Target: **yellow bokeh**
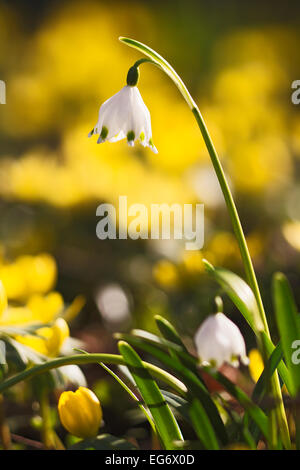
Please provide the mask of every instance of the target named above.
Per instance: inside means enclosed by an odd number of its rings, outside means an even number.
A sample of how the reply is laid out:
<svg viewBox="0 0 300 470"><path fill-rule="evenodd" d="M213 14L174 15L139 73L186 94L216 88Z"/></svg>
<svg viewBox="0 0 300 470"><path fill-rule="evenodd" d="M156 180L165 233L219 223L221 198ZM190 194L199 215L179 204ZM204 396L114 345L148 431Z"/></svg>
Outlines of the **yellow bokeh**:
<svg viewBox="0 0 300 470"><path fill-rule="evenodd" d="M57 9L34 34L21 66L10 80L10 102L3 125L6 133L16 138L24 135L28 138L55 134L59 139L59 145L50 148L33 145L16 159L13 155L8 155L0 161L1 194L9 199L14 198L26 201L41 201L57 207L69 207L90 201L106 200L115 203L118 195L127 194L129 201L148 205L152 202L188 203L201 197L201 188L196 195L185 174L195 166L208 165L208 154L193 117L178 91L160 71L150 66L142 66L139 86L145 101L151 112L154 141L159 151L157 156L139 146L134 149L128 148L125 142L97 145L94 138L88 140L87 135L96 122L100 104L123 86L128 68L137 57L136 53L117 41L120 31L142 32L155 31L155 22L144 5L135 5L133 19L129 20L125 6L119 5L120 13L117 17L109 7L92 2L75 2ZM195 97L199 103L217 149L229 172L233 188L245 193L264 192L268 188L278 189L289 184L293 169L291 151L287 143L290 135L295 148L299 149L297 131L299 124L295 116L292 125L288 126L286 106L278 97L284 87L290 88L289 75L281 64L284 57L292 65L292 56L283 56L283 51L293 44L293 33L269 27L269 29L230 33L215 46L214 73L208 88L199 90ZM16 295L22 286L15 285Z"/></svg>
<svg viewBox="0 0 300 470"><path fill-rule="evenodd" d="M167 260L160 260L154 265L153 270L153 276L155 281L160 285L166 288L174 288L177 284L179 280L177 267L171 262Z"/></svg>
<svg viewBox="0 0 300 470"><path fill-rule="evenodd" d="M256 382L257 382L260 376L264 369L264 365L260 352L256 349L252 349L249 353L248 355L250 363L249 364L249 370L251 377L255 383Z"/></svg>

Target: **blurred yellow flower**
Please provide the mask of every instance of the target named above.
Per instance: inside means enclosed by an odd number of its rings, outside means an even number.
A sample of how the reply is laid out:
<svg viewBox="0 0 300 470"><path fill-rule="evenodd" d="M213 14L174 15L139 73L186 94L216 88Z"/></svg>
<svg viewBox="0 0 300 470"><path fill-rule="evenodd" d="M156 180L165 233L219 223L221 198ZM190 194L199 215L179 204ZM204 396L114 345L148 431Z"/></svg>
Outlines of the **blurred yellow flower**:
<svg viewBox="0 0 300 470"><path fill-rule="evenodd" d="M260 353L257 349L253 349L249 352L248 356L250 361L249 366L249 370L251 377L255 383L256 382L257 382L260 376L264 369L264 364Z"/></svg>
<svg viewBox="0 0 300 470"><path fill-rule="evenodd" d="M69 336L69 328L67 322L62 318L58 318L51 327L43 327L36 330L36 336L30 335L22 336L18 335L14 338L19 342L33 349L42 354L50 357L54 357L58 355L62 346L64 342Z"/></svg>
<svg viewBox="0 0 300 470"><path fill-rule="evenodd" d="M189 274L197 274L204 271L203 256L201 252L197 251L195 252L185 251L183 255L182 262L185 269Z"/></svg>
<svg viewBox="0 0 300 470"><path fill-rule="evenodd" d="M178 281L178 274L176 266L174 264L167 260L160 260L154 265L153 270L153 276L156 282L162 286L168 288L175 287Z"/></svg>
<svg viewBox="0 0 300 470"><path fill-rule="evenodd" d="M57 272L56 263L54 259L51 255L47 254L42 254L33 257L31 256L23 256L18 258L17 262L20 268L25 274L27 286L27 292L31 294L32 293L38 293L42 294L48 292L53 286L56 280Z"/></svg>
<svg viewBox="0 0 300 470"><path fill-rule="evenodd" d="M237 243L235 238L233 234L229 232L224 232L220 231L214 235L214 236L210 241L208 245L208 249L213 253L215 257L216 263L220 265L224 264L228 260L237 259L239 256L239 251Z"/></svg>
<svg viewBox="0 0 300 470"><path fill-rule="evenodd" d="M78 437L85 438L96 436L102 420L102 409L99 401L95 394L90 390L84 387L79 387L75 392L69 391L64 392L60 395L58 407L59 416L62 424L68 432Z"/></svg>
<svg viewBox="0 0 300 470"><path fill-rule="evenodd" d="M251 377L252 378L255 383L259 380L260 376L264 369L264 365L262 357L260 353L257 349L253 349L249 352L248 356L250 361L249 366L249 370ZM284 384L282 388L282 392L287 395L288 395L288 391L286 385Z"/></svg>
<svg viewBox="0 0 300 470"><path fill-rule="evenodd" d="M7 297L5 289L2 282L0 280L0 317L2 313L7 307Z"/></svg>
<svg viewBox="0 0 300 470"><path fill-rule="evenodd" d="M54 291L44 296L37 294L30 297L27 303L27 307L32 311L34 317L38 321L45 323L52 321L53 319L61 313L64 307L64 302L63 298L61 294L55 291Z"/></svg>
<svg viewBox="0 0 300 470"><path fill-rule="evenodd" d="M57 272L56 262L52 256L48 254L42 254L35 256L20 256L13 262L0 265L0 278L2 281L6 290L8 299L19 300L26 298L35 293L42 294L48 292L53 286L56 280Z"/></svg>
<svg viewBox="0 0 300 470"><path fill-rule="evenodd" d="M64 306L64 302L62 296L57 292L52 292L45 296L36 294L30 297L26 305L20 307L8 306L0 315L0 325L25 325L33 323L47 323L53 321L61 312Z"/></svg>
<svg viewBox="0 0 300 470"><path fill-rule="evenodd" d="M284 237L288 242L295 250L300 251L300 221L292 221L285 223L282 229Z"/></svg>

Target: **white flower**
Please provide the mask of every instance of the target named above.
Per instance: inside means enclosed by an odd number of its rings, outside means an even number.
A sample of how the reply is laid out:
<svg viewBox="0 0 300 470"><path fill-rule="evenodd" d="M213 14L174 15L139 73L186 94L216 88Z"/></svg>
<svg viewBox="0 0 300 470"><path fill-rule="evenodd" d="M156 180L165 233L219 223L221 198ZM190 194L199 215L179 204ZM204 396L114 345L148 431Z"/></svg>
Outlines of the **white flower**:
<svg viewBox="0 0 300 470"><path fill-rule="evenodd" d="M238 327L222 313L220 312L214 315L210 315L203 323L197 331L194 340L197 348L197 352L200 360L203 365L211 365L218 368L225 362L231 363L233 366L237 367L239 363L238 360L239 357L246 366L249 362L249 361L246 355L246 351L244 339Z"/></svg>
<svg viewBox="0 0 300 470"><path fill-rule="evenodd" d="M130 146L133 146L136 139L139 139L143 146L149 146L154 153L157 153L157 150L153 143L152 139L151 120L149 111L145 104L137 87L126 85L117 93L102 104L99 111L99 116L97 124L89 134L89 138L94 134L100 134L97 143L101 143L105 141L114 142L123 139L127 136L127 141Z"/></svg>

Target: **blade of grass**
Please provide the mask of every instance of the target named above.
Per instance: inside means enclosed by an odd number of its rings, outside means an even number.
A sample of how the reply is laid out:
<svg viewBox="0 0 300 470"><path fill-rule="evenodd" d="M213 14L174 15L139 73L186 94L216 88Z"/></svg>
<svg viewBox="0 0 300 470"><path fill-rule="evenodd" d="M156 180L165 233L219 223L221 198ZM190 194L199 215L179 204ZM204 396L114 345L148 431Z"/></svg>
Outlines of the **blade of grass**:
<svg viewBox="0 0 300 470"><path fill-rule="evenodd" d="M172 344L176 344L182 349L178 352L174 351L170 352L174 358L180 356L180 361L187 367L197 374L197 362L195 358L191 356L185 346L180 337L178 333L172 324L164 318L156 314L155 319L158 328L165 339L172 342ZM200 378L201 382L203 380Z"/></svg>
<svg viewBox="0 0 300 470"><path fill-rule="evenodd" d="M120 352L136 383L140 393L145 403L150 411L156 426L159 435L165 449L170 450L176 448L174 441L182 441L183 439L180 429L176 420L165 400L157 384L151 376L138 355L130 345L123 341L119 341L118 346Z"/></svg>
<svg viewBox="0 0 300 470"><path fill-rule="evenodd" d="M157 431L153 420L149 412L146 408L140 401L136 395L133 392L118 375L114 373L111 369L101 362L100 364L121 386L130 396L137 404L140 409L143 413L148 421L155 435L157 434Z"/></svg>

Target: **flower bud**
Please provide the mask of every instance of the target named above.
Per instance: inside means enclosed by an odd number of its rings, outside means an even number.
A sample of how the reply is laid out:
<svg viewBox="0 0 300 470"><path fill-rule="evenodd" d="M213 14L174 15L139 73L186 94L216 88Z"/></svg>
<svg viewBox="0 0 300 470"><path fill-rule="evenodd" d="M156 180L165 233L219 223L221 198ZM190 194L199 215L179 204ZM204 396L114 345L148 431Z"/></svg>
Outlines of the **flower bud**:
<svg viewBox="0 0 300 470"><path fill-rule="evenodd" d="M139 71L138 67L132 66L129 70L127 76L127 85L130 86L136 86L138 82L139 78Z"/></svg>
<svg viewBox="0 0 300 470"><path fill-rule="evenodd" d="M88 438L96 436L102 420L102 409L99 400L93 392L87 388L83 387L79 387L75 392L69 391L63 392L60 396L58 406L58 410L61 423L69 433L81 438Z"/></svg>

